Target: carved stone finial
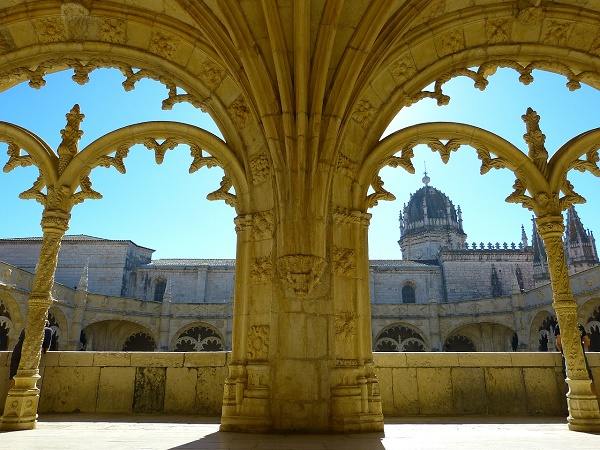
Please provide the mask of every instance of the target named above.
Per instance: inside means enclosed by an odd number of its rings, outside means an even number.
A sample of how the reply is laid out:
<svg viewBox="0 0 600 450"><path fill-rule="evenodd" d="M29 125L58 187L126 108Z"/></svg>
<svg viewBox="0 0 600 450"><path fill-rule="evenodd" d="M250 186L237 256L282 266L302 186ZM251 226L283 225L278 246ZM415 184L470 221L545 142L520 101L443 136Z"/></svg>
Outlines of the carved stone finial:
<svg viewBox="0 0 600 450"><path fill-rule="evenodd" d="M528 107L526 114L522 115L522 120L525 121L527 133L522 136L529 147L529 156L544 174L548 157L548 153L544 145L546 136L541 131L539 126L540 116L530 107Z"/></svg>
<svg viewBox="0 0 600 450"><path fill-rule="evenodd" d="M80 107L77 103L66 116L67 120L66 127L61 131L62 141L57 150L59 158L59 174L61 174L78 151L78 142L84 133L79 127L85 116L80 111Z"/></svg>

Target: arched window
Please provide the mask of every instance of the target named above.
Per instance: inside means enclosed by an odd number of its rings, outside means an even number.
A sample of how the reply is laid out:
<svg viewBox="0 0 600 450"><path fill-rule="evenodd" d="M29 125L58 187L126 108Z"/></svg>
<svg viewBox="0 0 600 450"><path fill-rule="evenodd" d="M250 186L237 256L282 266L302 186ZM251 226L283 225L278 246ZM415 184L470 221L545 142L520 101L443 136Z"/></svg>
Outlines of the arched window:
<svg viewBox="0 0 600 450"><path fill-rule="evenodd" d="M468 338L464 336L460 335L455 335L448 338L445 343L443 347L444 351L451 352L477 352L476 348L472 341Z"/></svg>
<svg viewBox="0 0 600 450"><path fill-rule="evenodd" d="M174 351L186 352L203 351L224 351L225 347L221 338L218 332L207 326L196 326L187 330L180 335L175 345Z"/></svg>
<svg viewBox="0 0 600 450"><path fill-rule="evenodd" d="M158 280L155 286L154 293L154 301L158 302L162 302L164 298L164 296L166 289L166 281L162 280Z"/></svg>
<svg viewBox="0 0 600 450"><path fill-rule="evenodd" d="M132 335L125 341L122 351L134 352L135 351L147 352L151 352L155 350L156 346L155 342L153 338L147 334L142 332L139 332Z"/></svg>
<svg viewBox="0 0 600 450"><path fill-rule="evenodd" d="M410 285L405 285L402 289L402 302L406 304L407 303L416 303L415 291L413 287Z"/></svg>

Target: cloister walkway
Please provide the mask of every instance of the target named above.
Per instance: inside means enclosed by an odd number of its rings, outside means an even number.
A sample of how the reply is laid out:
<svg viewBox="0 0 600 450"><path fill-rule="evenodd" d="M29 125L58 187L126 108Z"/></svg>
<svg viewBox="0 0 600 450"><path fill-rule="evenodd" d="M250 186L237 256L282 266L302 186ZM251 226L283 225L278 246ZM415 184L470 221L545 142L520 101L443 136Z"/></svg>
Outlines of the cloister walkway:
<svg viewBox="0 0 600 450"><path fill-rule="evenodd" d="M52 447L64 449L109 449L265 449L288 450L340 449L349 450L430 449L520 449L575 448L579 450L596 449L600 447L600 434L589 434L569 431L564 417L481 417L387 418L383 433L349 434L250 434L226 432L219 432L219 417L135 415L49 414L40 416L36 429L30 430L0 433L0 447L13 450Z"/></svg>

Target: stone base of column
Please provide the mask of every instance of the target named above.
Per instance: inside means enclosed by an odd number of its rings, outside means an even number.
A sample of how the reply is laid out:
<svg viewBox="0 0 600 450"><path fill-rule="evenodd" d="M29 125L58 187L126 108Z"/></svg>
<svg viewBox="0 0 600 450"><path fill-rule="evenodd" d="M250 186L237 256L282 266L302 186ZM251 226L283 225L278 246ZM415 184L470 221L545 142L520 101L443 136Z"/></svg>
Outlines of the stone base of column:
<svg viewBox="0 0 600 450"><path fill-rule="evenodd" d="M271 414L268 387L259 384L247 387L246 382L246 378L242 376L230 377L226 378L220 430L221 431L255 433L265 433L272 430L273 424L270 414ZM233 372L241 370L237 368ZM250 379L255 378L251 376Z"/></svg>
<svg viewBox="0 0 600 450"><path fill-rule="evenodd" d="M568 428L573 431L590 432L600 432L600 413L596 396L592 393L590 380L576 380L566 379L569 386L569 391L567 394L567 402L569 411L568 422Z"/></svg>
<svg viewBox="0 0 600 450"><path fill-rule="evenodd" d="M39 390L36 386L37 380L41 377L38 375L28 377L23 377L15 376L15 387L9 391L5 404L4 414L0 419L0 431L12 431L27 430L36 428L37 422L37 413L39 402Z"/></svg>
<svg viewBox="0 0 600 450"><path fill-rule="evenodd" d="M337 385L331 389L331 403L332 431L338 433L384 432L384 424L379 391L377 379L373 376L366 377L358 376L356 385Z"/></svg>

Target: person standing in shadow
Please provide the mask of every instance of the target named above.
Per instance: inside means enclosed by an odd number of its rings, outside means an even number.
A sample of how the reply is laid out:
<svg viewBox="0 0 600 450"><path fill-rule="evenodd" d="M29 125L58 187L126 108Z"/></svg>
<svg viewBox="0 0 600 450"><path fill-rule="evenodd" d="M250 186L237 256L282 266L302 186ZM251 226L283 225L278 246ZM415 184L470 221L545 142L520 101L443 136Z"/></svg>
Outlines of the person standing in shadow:
<svg viewBox="0 0 600 450"><path fill-rule="evenodd" d="M14 377L17 372L21 357L23 343L25 338L25 329L23 329L15 346L11 355L10 370L9 378L10 380L10 384L9 389L11 389L15 386L15 382ZM50 347L53 335L53 331L48 320L46 320L44 331L44 338L42 344L42 354L46 353Z"/></svg>

